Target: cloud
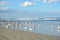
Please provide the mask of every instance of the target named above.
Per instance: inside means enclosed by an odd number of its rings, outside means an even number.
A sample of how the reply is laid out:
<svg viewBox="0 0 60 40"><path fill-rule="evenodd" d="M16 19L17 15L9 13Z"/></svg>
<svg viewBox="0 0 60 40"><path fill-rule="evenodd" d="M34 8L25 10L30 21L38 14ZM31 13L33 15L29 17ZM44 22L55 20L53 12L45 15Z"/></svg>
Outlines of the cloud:
<svg viewBox="0 0 60 40"><path fill-rule="evenodd" d="M46 2L47 4L47 0L43 0L44 5Z"/></svg>
<svg viewBox="0 0 60 40"><path fill-rule="evenodd" d="M10 2L4 1L0 1L0 6L2 6L10 4Z"/></svg>
<svg viewBox="0 0 60 40"><path fill-rule="evenodd" d="M0 12L1 10L4 11L11 9L6 5L12 4L11 3L13 2L4 1L0 1Z"/></svg>
<svg viewBox="0 0 60 40"><path fill-rule="evenodd" d="M59 2L60 0L48 0L48 3Z"/></svg>
<svg viewBox="0 0 60 40"><path fill-rule="evenodd" d="M31 2L26 1L22 4L20 5L25 7L29 6L32 6L34 4Z"/></svg>
<svg viewBox="0 0 60 40"><path fill-rule="evenodd" d="M9 7L0 7L0 10L4 11L9 10Z"/></svg>
<svg viewBox="0 0 60 40"><path fill-rule="evenodd" d="M25 2L20 5L26 7L32 6L35 6L38 0L34 0L33 2L25 1Z"/></svg>
<svg viewBox="0 0 60 40"><path fill-rule="evenodd" d="M53 3L60 2L60 0L43 0L43 3Z"/></svg>
<svg viewBox="0 0 60 40"><path fill-rule="evenodd" d="M34 5L36 5L37 0L34 0Z"/></svg>

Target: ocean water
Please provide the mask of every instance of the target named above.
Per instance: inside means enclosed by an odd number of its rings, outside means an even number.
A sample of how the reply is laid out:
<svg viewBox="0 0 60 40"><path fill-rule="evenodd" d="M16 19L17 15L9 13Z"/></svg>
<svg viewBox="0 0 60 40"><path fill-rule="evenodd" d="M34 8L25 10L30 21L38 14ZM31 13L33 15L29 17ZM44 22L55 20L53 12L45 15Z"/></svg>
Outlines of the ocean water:
<svg viewBox="0 0 60 40"><path fill-rule="evenodd" d="M40 20L37 20L33 21L22 21L25 23L29 25L24 27L19 27L20 30L28 31L40 34L44 34L51 35L60 36L60 21L44 21ZM27 22L28 23L26 23L26 22Z"/></svg>

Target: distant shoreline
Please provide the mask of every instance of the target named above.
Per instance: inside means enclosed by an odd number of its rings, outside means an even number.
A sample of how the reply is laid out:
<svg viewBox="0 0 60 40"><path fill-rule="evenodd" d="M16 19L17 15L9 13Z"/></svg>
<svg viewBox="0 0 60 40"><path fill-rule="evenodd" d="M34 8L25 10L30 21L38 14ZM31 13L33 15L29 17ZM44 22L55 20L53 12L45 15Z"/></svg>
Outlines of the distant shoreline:
<svg viewBox="0 0 60 40"><path fill-rule="evenodd" d="M60 37L57 36L53 36L49 35L51 36L48 35L38 34L30 32L23 31L19 30L21 31L15 30L10 29L0 28L0 40L60 40Z"/></svg>

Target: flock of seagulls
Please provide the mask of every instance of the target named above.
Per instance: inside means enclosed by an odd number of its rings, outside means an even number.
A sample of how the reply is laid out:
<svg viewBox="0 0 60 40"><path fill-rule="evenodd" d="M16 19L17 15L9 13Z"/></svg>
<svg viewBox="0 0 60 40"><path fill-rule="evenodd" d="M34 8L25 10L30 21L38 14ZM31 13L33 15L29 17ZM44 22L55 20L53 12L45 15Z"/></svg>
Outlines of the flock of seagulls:
<svg viewBox="0 0 60 40"><path fill-rule="evenodd" d="M52 24L51 27L51 31L53 31L54 26ZM58 24L58 28L57 26L58 29L58 32L60 32L60 26Z"/></svg>
<svg viewBox="0 0 60 40"><path fill-rule="evenodd" d="M24 31L25 30L29 29L27 30L31 31L35 30L34 27L31 27L27 28L29 27L24 27ZM40 25L39 24L36 28L39 30L40 29Z"/></svg>
<svg viewBox="0 0 60 40"><path fill-rule="evenodd" d="M30 27L24 26L23 29L26 30L32 31L36 29L35 28L38 30L40 30L41 26L41 24L35 24L37 25L29 23L31 26L34 26L32 27ZM54 26L52 24L50 27L51 31L53 31ZM60 32L60 25L58 25L57 28L58 28L58 32ZM7 27L9 30L9 26L7 26L10 25L9 23L8 25L6 25L6 29ZM16 24L15 30L16 29L18 29ZM38 27L34 27L35 26L33 25L37 26ZM25 24L27 24L26 22ZM12 28L14 28L13 26Z"/></svg>
<svg viewBox="0 0 60 40"><path fill-rule="evenodd" d="M60 26L58 26L58 32L60 32Z"/></svg>

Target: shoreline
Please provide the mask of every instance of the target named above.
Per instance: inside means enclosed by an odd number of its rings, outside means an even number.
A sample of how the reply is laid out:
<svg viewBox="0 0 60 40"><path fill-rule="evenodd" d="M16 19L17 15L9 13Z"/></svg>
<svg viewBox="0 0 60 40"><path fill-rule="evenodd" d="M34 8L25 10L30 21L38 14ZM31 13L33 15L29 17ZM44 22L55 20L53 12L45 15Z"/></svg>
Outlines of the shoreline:
<svg viewBox="0 0 60 40"><path fill-rule="evenodd" d="M16 30L10 29L0 28L0 40L60 40L60 37L56 36L47 35L41 34L37 34L32 32L28 32L20 30Z"/></svg>

